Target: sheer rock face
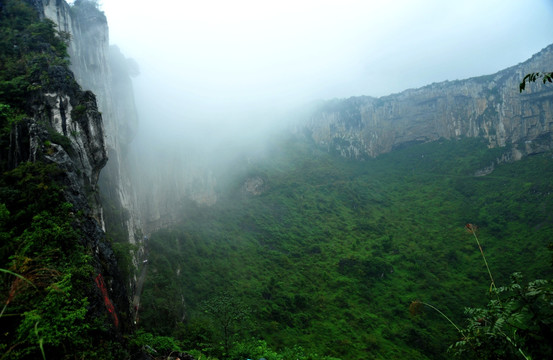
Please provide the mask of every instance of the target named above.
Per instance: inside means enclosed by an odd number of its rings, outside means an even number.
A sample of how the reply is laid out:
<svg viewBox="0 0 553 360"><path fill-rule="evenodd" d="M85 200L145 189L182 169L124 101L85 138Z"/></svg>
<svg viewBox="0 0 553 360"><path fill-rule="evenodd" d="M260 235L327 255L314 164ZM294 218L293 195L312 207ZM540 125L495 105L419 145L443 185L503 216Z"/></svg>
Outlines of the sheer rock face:
<svg viewBox="0 0 553 360"><path fill-rule="evenodd" d="M59 30L71 34L71 42L68 49L71 59L71 68L77 81L84 89L92 91L97 96L99 110L103 117L105 139L109 160L101 172L99 179L100 194L105 215L106 231L127 238L130 243L140 243L146 234L157 229L165 227L176 221L178 211L184 199L191 199L196 202L211 205L217 200L213 189L215 180L208 169L200 169L192 167L185 156L180 158L162 153L156 153L153 149L143 150L131 145L138 130L138 117L134 99L131 77L136 71L136 65L122 54L117 47L109 45L109 30L105 16L91 4L69 7L65 1L57 0L33 0L41 10L42 14L56 23ZM144 163L150 164L151 168L144 168Z"/></svg>
<svg viewBox="0 0 553 360"><path fill-rule="evenodd" d="M40 91L33 94L28 100L30 117L15 124L10 136L10 147L8 157L8 166L12 168L25 161L41 161L55 163L63 170L56 180L62 185L65 200L73 205L72 212L83 214L75 222L82 243L92 256L92 263L97 274L101 274L107 283L111 300L114 304L117 312L128 313L129 307L126 290L111 246L106 242L104 230L103 212L99 197L98 183L101 171L108 161L108 148L113 145L106 141L110 139L106 134L113 127L111 118L100 112L109 108L109 97L98 97L91 91L82 89L92 89L88 84L78 84L78 81L83 81L88 71L95 73L91 68L97 65L101 75L90 80L98 85L102 83L101 77L106 76L110 79L107 65L99 63L101 56L97 56L88 46L86 42L95 39L107 45L107 29L105 17L101 16L92 17L87 20L92 28L102 29L104 37L97 38L94 32L84 35L91 29L85 29L87 22L80 22L73 11L64 0L27 0L44 17L48 17L58 25L59 30L69 32L72 38L69 48L72 64L72 72L64 66L51 66L47 69L49 81ZM106 310L99 290L92 283L90 288L96 290L90 299L92 308L102 317ZM130 325L127 318L121 318L120 330Z"/></svg>
<svg viewBox="0 0 553 360"><path fill-rule="evenodd" d="M95 96L90 92L79 92L77 109L74 109L75 100L66 95L55 93L48 93L44 94L44 100L45 108L49 110L48 119L50 128L69 139L74 156L74 161L82 174L82 185L85 187L95 187L101 170L107 162L107 154L104 139L104 132L102 116L98 110Z"/></svg>
<svg viewBox="0 0 553 360"><path fill-rule="evenodd" d="M74 211L83 211L102 225L102 209L99 203L97 184L100 171L107 162L107 156L103 133L103 124L101 115L97 110L95 96L91 93L82 91L77 87L71 91L48 92L42 94L33 100L33 117L15 125L11 134L9 163L12 168L23 162L40 160L55 163L64 171L63 183L67 200L74 205Z"/></svg>
<svg viewBox="0 0 553 360"><path fill-rule="evenodd" d="M105 130L102 136L105 138L109 161L102 171L99 178L100 193L103 205L114 212L127 214L124 218L108 216L105 219L107 231L121 233L121 226L129 242L134 243L142 239L139 211L130 176L131 161L128 156L128 147L134 137L138 127L138 122L129 71L125 64L127 60L116 47L109 47L109 29L105 15L90 2L71 7L63 0L35 0L43 16L55 22L59 31L66 32L72 35L68 50L71 60L71 68L77 81L84 89L92 91L96 95L98 102L98 108L102 115Z"/></svg>
<svg viewBox="0 0 553 360"><path fill-rule="evenodd" d="M379 98L360 97L324 102L304 125L305 132L319 144L346 157L357 158L374 157L408 143L433 141L442 138L481 137L486 138L490 147L510 147L514 159L530 154L553 148L553 85L540 83L532 84L523 92L519 93L519 84L526 73L550 71L553 63L553 44L525 62L492 75L457 81L447 81Z"/></svg>

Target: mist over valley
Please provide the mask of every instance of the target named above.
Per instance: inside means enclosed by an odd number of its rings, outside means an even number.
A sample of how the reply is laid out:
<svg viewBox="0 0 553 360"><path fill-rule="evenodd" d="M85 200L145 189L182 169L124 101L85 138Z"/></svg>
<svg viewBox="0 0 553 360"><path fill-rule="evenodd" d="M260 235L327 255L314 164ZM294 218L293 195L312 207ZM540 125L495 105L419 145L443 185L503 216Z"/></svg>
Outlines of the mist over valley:
<svg viewBox="0 0 553 360"><path fill-rule="evenodd" d="M0 225L1 291L2 295L0 357L14 359L42 358L267 360L312 359L544 359L552 357L553 287L551 282L553 218L553 114L551 2L487 1L442 2L437 0L374 2L354 1L265 3L245 0L189 2L4 0L0 2Z"/></svg>

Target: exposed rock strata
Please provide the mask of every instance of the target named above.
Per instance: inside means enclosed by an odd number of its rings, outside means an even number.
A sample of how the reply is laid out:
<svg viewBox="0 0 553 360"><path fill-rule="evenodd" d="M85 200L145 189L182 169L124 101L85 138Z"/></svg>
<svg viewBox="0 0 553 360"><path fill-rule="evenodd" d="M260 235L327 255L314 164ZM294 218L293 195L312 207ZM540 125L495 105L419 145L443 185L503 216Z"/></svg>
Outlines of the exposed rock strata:
<svg viewBox="0 0 553 360"><path fill-rule="evenodd" d="M490 147L508 147L512 149L512 159L553 148L553 86L533 84L523 93L519 93L519 84L526 73L551 70L553 62L553 44L525 62L494 74L460 81L447 81L379 98L359 97L324 102L304 125L305 132L318 144L347 157L356 158L373 157L409 143L434 141L440 138L481 137L486 139Z"/></svg>

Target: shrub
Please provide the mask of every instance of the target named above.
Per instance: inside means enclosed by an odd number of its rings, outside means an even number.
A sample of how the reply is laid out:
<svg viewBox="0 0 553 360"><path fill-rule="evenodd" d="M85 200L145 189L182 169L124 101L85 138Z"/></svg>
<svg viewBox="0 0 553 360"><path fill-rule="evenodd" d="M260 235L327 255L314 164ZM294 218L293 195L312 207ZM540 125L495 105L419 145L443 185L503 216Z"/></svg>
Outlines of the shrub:
<svg viewBox="0 0 553 360"><path fill-rule="evenodd" d="M168 355L172 352L183 352L181 345L179 341L171 337L165 336L156 336L151 333L139 330L132 336L131 341L131 345L137 348L142 349L153 355Z"/></svg>

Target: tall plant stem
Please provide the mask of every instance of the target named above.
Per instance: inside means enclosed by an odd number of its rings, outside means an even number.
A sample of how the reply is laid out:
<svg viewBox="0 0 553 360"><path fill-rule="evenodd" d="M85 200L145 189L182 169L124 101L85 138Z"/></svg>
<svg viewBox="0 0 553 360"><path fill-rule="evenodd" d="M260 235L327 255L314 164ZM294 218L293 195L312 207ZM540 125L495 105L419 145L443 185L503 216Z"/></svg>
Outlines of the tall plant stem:
<svg viewBox="0 0 553 360"><path fill-rule="evenodd" d="M471 227L468 229L471 231L475 238L482 256L489 275L491 282L490 289L490 293L492 289L493 287L493 290L497 290L493 277L488 264L482 248L478 238L476 234L474 229Z"/></svg>
<svg viewBox="0 0 553 360"><path fill-rule="evenodd" d="M459 333L464 336L464 335L460 328L446 315L440 310L432 305L425 302L419 302L428 307L429 307L437 312L448 321L449 321L452 326L454 326Z"/></svg>
<svg viewBox="0 0 553 360"><path fill-rule="evenodd" d="M526 355L524 352L511 338L501 331L499 333L505 337L519 352L525 360L532 360L532 358L531 357Z"/></svg>

